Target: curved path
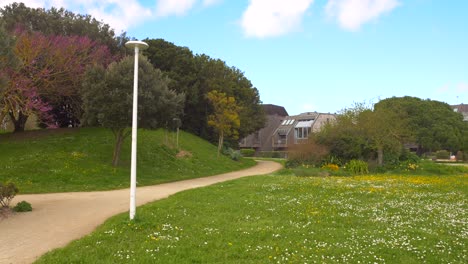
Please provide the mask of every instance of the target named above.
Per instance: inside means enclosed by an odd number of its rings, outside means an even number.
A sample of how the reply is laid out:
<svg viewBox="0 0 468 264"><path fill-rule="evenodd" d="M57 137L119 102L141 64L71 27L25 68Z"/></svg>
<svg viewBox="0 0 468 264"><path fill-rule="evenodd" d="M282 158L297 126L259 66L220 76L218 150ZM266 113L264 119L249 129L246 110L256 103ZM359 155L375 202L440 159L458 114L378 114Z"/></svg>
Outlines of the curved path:
<svg viewBox="0 0 468 264"><path fill-rule="evenodd" d="M12 201L12 205L24 199L33 205L33 212L16 214L0 222L0 263L31 263L43 254L53 249L64 246L70 242L90 233L98 226L111 216L127 211L129 207L129 189L111 191L62 193L29 195L19 195ZM275 162L267 161L258 161L257 165L249 169L213 176L137 188L137 206L153 201L165 198L171 195L184 190L206 186L216 183L247 176L267 174L280 169L281 165Z"/></svg>

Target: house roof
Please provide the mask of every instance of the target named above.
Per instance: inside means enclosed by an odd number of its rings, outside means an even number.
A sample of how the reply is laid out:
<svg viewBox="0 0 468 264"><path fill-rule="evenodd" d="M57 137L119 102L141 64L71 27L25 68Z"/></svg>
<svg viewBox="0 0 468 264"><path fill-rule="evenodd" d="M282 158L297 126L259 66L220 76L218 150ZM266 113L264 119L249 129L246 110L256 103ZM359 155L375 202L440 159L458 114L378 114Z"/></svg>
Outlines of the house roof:
<svg viewBox="0 0 468 264"><path fill-rule="evenodd" d="M286 117L288 114L286 110L283 106L281 106L270 104L263 104L262 106L264 110L267 115L277 115Z"/></svg>
<svg viewBox="0 0 468 264"><path fill-rule="evenodd" d="M309 120L307 121L300 121L296 124L295 128L308 128L312 127L312 125L314 122L314 120Z"/></svg>
<svg viewBox="0 0 468 264"><path fill-rule="evenodd" d="M451 105L451 107L455 110L457 110L457 112L464 113L468 113L468 104L460 104L458 105Z"/></svg>

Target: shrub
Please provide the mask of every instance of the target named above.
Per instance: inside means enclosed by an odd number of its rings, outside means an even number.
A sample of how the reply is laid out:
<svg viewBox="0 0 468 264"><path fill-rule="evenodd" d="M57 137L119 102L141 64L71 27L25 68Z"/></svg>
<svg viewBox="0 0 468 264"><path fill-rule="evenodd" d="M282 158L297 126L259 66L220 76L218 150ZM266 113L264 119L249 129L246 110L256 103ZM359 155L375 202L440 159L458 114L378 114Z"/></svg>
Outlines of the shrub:
<svg viewBox="0 0 468 264"><path fill-rule="evenodd" d="M319 144L313 140L311 140L305 144L301 144L295 145L291 148L291 152L289 154L289 160L293 160L295 162L293 163L302 164L315 165L319 166L327 155L329 154L329 150L326 146Z"/></svg>
<svg viewBox="0 0 468 264"><path fill-rule="evenodd" d="M440 150L436 152L436 158L439 159L450 159L450 152L449 152L446 150Z"/></svg>
<svg viewBox="0 0 468 264"><path fill-rule="evenodd" d="M227 148L223 149L223 154L229 157L233 160L235 161L239 161L241 159L241 155L240 151L237 151L231 148Z"/></svg>
<svg viewBox="0 0 468 264"><path fill-rule="evenodd" d="M458 151L456 155L456 160L459 161L463 161L464 159L464 153L462 151Z"/></svg>
<svg viewBox="0 0 468 264"><path fill-rule="evenodd" d="M253 157L255 153L255 149L249 148L251 149L242 149L240 150L240 154L245 157Z"/></svg>
<svg viewBox="0 0 468 264"><path fill-rule="evenodd" d="M337 171L339 170L339 166L335 164L329 163L330 164L326 164L321 167L321 169L324 169L332 171Z"/></svg>
<svg viewBox="0 0 468 264"><path fill-rule="evenodd" d="M359 160L357 160L353 159L346 164L346 170L354 174L365 174L369 173L368 165L366 162Z"/></svg>
<svg viewBox="0 0 468 264"><path fill-rule="evenodd" d="M19 191L15 184L10 182L6 184L0 183L0 205L3 207L9 207L10 202Z"/></svg>
<svg viewBox="0 0 468 264"><path fill-rule="evenodd" d="M25 212L32 211L32 207L31 204L25 201L22 201L18 203L13 209L14 211L19 212Z"/></svg>

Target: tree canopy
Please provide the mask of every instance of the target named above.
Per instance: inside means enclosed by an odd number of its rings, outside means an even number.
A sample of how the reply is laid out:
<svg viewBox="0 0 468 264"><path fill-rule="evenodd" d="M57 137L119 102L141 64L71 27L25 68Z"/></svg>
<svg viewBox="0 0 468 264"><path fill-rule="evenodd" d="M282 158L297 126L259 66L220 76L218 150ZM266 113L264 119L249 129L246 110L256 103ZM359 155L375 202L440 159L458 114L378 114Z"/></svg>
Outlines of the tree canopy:
<svg viewBox="0 0 468 264"><path fill-rule="evenodd" d="M83 120L84 124L94 126L98 125L111 129L115 137L115 143L113 159L113 165L117 166L123 141L131 132L130 128L132 120L133 77L134 57L129 56L118 62L114 62L106 69L100 66L93 67L87 71L82 91L84 115ZM139 57L138 102L138 127L151 128L164 127L173 118L182 115L185 94L179 94L168 88L169 79L162 75L161 71L153 67L145 56Z"/></svg>
<svg viewBox="0 0 468 264"><path fill-rule="evenodd" d="M149 44L149 48L144 51L154 66L161 69L172 80L169 86L179 92L185 93L187 97L185 108L185 114L182 118L182 128L210 140L214 142L217 137L216 133L207 124L209 112L209 103L206 95L211 91L216 90L224 93L228 96L234 97L237 103L241 108L239 115L241 126L239 129L239 136L243 137L258 130L264 126L265 119L258 91L244 75L242 71L234 67L230 67L222 60L210 58L209 56L203 54L199 55L193 55L192 51L185 47L180 47L161 39L147 39L143 40Z"/></svg>
<svg viewBox="0 0 468 264"><path fill-rule="evenodd" d="M407 119L408 127L414 139L414 143L418 144L418 151L420 154L428 151L434 151L444 149L454 152L461 149L466 144L464 136L467 129L467 123L463 121L463 117L460 113L454 112L452 108L446 103L427 99L423 100L419 98L406 96L407 97L394 97L382 100L375 105L375 109L388 108L399 112L400 118Z"/></svg>

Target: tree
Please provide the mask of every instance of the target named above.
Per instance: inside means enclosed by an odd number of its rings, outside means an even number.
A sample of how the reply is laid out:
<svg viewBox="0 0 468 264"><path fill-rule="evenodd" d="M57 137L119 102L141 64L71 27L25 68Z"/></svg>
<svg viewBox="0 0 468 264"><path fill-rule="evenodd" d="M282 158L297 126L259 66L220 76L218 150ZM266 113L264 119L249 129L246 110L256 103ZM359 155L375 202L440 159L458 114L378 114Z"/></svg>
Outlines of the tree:
<svg viewBox="0 0 468 264"><path fill-rule="evenodd" d="M418 153L421 154L427 151L434 151L444 149L454 152L463 148L464 142L464 133L466 133L466 125L461 114L454 112L448 104L441 102L427 99L423 100L419 98L406 96L407 97L394 97L382 100L375 105L376 109L382 108L393 109L398 109L400 118L407 119L409 130L413 137L415 142L418 146Z"/></svg>
<svg viewBox="0 0 468 264"><path fill-rule="evenodd" d="M6 89L3 93L8 114L15 127L15 132L23 131L25 123L31 114L37 114L42 122L49 125L56 125L56 121L50 112L52 108L63 105L64 99L73 111L74 116L79 116L81 112L81 104L78 92L83 74L89 65L98 64L107 65L113 59L106 46L98 44L86 37L46 36L38 32L29 32L18 29L15 34L17 40L13 51L20 62L19 67L7 69L9 81Z"/></svg>
<svg viewBox="0 0 468 264"><path fill-rule="evenodd" d="M223 141L225 136L233 136L234 138L238 137L238 130L240 126L240 122L239 115L240 107L236 105L236 101L234 97L229 97L224 93L213 90L206 95L208 99L213 108L213 114L208 115L208 125L214 128L214 129L218 135L218 158L223 145Z"/></svg>
<svg viewBox="0 0 468 264"><path fill-rule="evenodd" d="M377 151L377 157L378 165L382 166L384 161L384 151L387 151L391 153L399 153L403 147L403 144L409 136L407 120L403 115L396 112L396 109L389 109L381 107L373 110L366 110L360 113L358 119L358 126L363 130L363 134L369 141L370 146Z"/></svg>
<svg viewBox="0 0 468 264"><path fill-rule="evenodd" d="M409 136L407 120L402 113L398 112L398 109L392 109L381 107L372 109L364 104L358 104L353 107L342 111L335 122L328 125L318 134L318 138L319 142L328 146L332 154L345 160L358 159L370 159L372 153L377 153L377 161L379 165L383 165L385 155L390 156L390 154L399 154L403 146L403 143L406 142Z"/></svg>
<svg viewBox="0 0 468 264"><path fill-rule="evenodd" d="M241 109L239 113L239 117L242 125L239 129L239 136L243 137L260 129L264 126L265 118L258 91L239 69L227 66L224 61L217 59L213 59L204 54L194 56L191 50L186 47L180 47L161 39L146 39L145 42L149 43L149 48L143 52L150 60L155 67L160 69L172 80L169 87L175 90L186 94L185 114L182 118L182 128L211 141L216 141L217 137L212 129L210 129L207 122L209 113L207 94L211 91L216 90L234 98Z"/></svg>
<svg viewBox="0 0 468 264"><path fill-rule="evenodd" d="M7 73L11 69L15 70L19 64L19 61L15 55L13 51L15 45L15 41L13 37L5 31L3 26L0 22L0 126L8 112L8 107L9 103L8 98L4 95L9 81L9 77Z"/></svg>
<svg viewBox="0 0 468 264"><path fill-rule="evenodd" d="M100 66L93 67L87 71L82 90L83 108L84 109L83 124L92 126L99 125L111 129L115 138L115 144L112 162L113 166L117 166L119 161L122 144L125 138L131 133L132 111L134 57L129 56L118 62L114 62L106 69ZM140 56L139 62L138 121L139 127L152 128L162 127L168 120L181 115L183 110L184 100L184 94L178 94L174 91L168 88L169 79L163 76L160 70L155 69L150 63L146 57Z"/></svg>

